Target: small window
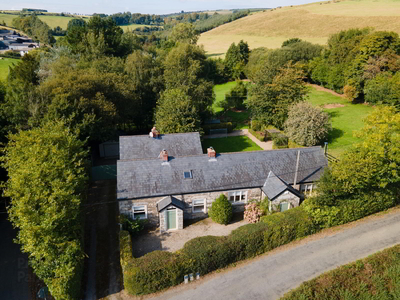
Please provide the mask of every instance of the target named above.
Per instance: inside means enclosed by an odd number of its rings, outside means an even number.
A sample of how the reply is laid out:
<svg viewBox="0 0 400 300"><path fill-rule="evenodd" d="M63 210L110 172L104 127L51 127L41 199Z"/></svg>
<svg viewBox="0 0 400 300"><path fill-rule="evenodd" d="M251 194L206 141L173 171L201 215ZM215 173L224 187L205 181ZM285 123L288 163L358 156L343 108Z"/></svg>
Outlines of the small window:
<svg viewBox="0 0 400 300"><path fill-rule="evenodd" d="M135 219L139 218L140 219L147 219L147 205L136 205L138 206L133 206L132 211L132 218Z"/></svg>
<svg viewBox="0 0 400 300"><path fill-rule="evenodd" d="M205 212L205 205L206 201L204 199L201 199L197 200L193 200L192 205L192 209L193 213L201 213Z"/></svg>
<svg viewBox="0 0 400 300"><path fill-rule="evenodd" d="M247 191L233 191L228 193L228 197L229 201L233 203L240 202L246 202L247 200Z"/></svg>
<svg viewBox="0 0 400 300"><path fill-rule="evenodd" d="M285 202L281 202L283 203L280 203L280 212L283 212L289 209L290 208L289 203Z"/></svg>
<svg viewBox="0 0 400 300"><path fill-rule="evenodd" d="M184 178L187 179L191 179L192 177L192 171L185 171L184 174Z"/></svg>

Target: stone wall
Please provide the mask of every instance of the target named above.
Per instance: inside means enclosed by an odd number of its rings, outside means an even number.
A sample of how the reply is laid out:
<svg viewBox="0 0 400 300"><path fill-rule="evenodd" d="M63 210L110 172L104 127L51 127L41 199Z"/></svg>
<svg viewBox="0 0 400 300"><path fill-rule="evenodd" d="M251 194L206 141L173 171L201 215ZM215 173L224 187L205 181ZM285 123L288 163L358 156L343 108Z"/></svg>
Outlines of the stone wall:
<svg viewBox="0 0 400 300"><path fill-rule="evenodd" d="M167 211L169 208L173 208L177 209L177 229L179 230L183 229L183 215L184 215L182 210L172 205L170 205L161 212L159 213L159 217L160 225L159 223L160 231L163 232L167 231Z"/></svg>
<svg viewBox="0 0 400 300"><path fill-rule="evenodd" d="M288 191L287 193L284 193L279 196L272 201L270 203L270 210L273 211L279 211L280 209L279 205L281 202L285 202L290 203L290 208L292 208L296 207L300 205L300 198ZM265 196L264 192L263 195L264 196Z"/></svg>

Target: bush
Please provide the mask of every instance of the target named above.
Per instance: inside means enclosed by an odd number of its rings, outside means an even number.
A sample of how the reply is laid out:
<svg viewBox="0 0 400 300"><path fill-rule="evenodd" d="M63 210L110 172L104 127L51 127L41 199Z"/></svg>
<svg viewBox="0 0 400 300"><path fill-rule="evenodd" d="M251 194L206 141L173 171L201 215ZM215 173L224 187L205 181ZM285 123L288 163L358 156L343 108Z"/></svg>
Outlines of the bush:
<svg viewBox="0 0 400 300"><path fill-rule="evenodd" d="M285 122L284 127L285 127L285 131L289 138L293 140L297 143L304 146L313 146L319 144L327 137L332 128L329 115L320 108L314 107L309 102L301 102L294 105L289 109L288 118Z"/></svg>
<svg viewBox="0 0 400 300"><path fill-rule="evenodd" d="M210 129L222 129L226 128L228 129L228 133L230 133L233 131L234 127L233 123L231 122L223 122L225 123L214 124L204 125L202 126L205 134L208 135L210 134Z"/></svg>
<svg viewBox="0 0 400 300"><path fill-rule="evenodd" d="M281 213L278 213L267 216L261 217L261 221L268 226L268 230L264 234L264 242L265 250L268 251L297 239L311 234L317 232L319 228L314 224L310 215L301 207L297 207Z"/></svg>
<svg viewBox="0 0 400 300"><path fill-rule="evenodd" d="M256 223L260 221L260 218L263 214L263 212L259 207L256 202L251 202L253 203L250 203L245 206L244 219L246 221L250 223Z"/></svg>
<svg viewBox="0 0 400 300"><path fill-rule="evenodd" d="M221 194L212 204L212 206L210 210L209 209L209 214L212 220L217 223L227 225L230 221L232 217L233 210L232 208L232 204L230 203L225 195Z"/></svg>
<svg viewBox="0 0 400 300"><path fill-rule="evenodd" d="M147 224L148 220L142 220L138 218L134 220L131 218L125 215L121 214L120 217L120 222L122 225L123 230L127 230L130 234L136 234L140 232L144 229L146 224Z"/></svg>
<svg viewBox="0 0 400 300"><path fill-rule="evenodd" d="M251 129L254 131L260 131L262 126L262 121L257 120L253 119L251 121Z"/></svg>
<svg viewBox="0 0 400 300"><path fill-rule="evenodd" d="M242 226L233 231L232 232L229 237L232 247L234 247L236 255L236 261L242 260L256 256L265 252L264 241L264 233L267 231L268 227L265 223L258 223L254 224L250 224Z"/></svg>
<svg viewBox="0 0 400 300"><path fill-rule="evenodd" d="M259 140L263 142L265 141L265 135L263 135L260 133L251 129L249 129L249 132Z"/></svg>
<svg viewBox="0 0 400 300"><path fill-rule="evenodd" d="M273 139L273 149L281 149L288 148L288 144L289 140L288 137L282 134L273 134L272 141Z"/></svg>
<svg viewBox="0 0 400 300"><path fill-rule="evenodd" d="M125 288L130 294L139 295L153 293L174 285L181 283L183 279L185 268L179 259L179 255L165 251L158 251L158 250L149 253L139 258L133 259L129 261L128 265L125 265L124 272L124 284Z"/></svg>
<svg viewBox="0 0 400 300"><path fill-rule="evenodd" d="M236 261L236 254L228 238L227 237L207 236L195 238L186 243L180 253L183 260L189 262L186 267L185 274L199 272L203 275L226 266L235 261Z"/></svg>

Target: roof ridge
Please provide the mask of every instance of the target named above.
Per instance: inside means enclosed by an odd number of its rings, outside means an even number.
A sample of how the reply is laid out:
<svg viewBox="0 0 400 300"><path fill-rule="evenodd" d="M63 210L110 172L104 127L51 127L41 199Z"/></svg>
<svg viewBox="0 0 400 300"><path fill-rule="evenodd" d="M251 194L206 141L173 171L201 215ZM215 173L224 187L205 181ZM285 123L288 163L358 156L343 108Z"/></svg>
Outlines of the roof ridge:
<svg viewBox="0 0 400 300"><path fill-rule="evenodd" d="M178 135L182 135L197 134L201 134L198 132L189 132L187 133L172 133L164 134L160 134L160 136L165 136ZM140 137L147 137L150 135L148 134L138 134L136 135L122 135L118 137L123 138Z"/></svg>

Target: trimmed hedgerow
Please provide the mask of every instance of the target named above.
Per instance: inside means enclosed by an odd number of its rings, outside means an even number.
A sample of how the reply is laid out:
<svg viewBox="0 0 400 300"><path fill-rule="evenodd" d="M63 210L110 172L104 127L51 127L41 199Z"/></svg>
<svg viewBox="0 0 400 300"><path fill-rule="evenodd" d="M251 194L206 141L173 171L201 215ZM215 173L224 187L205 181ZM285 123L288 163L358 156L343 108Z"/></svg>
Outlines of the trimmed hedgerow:
<svg viewBox="0 0 400 300"><path fill-rule="evenodd" d="M223 122L225 123L211 124L203 125L202 127L204 131L205 134L208 135L210 134L210 130L213 129L227 129L228 133L230 133L232 132L234 128L234 124L231 122Z"/></svg>
<svg viewBox="0 0 400 300"><path fill-rule="evenodd" d="M264 242L265 250L267 251L288 243L299 238L301 238L314 233L318 231L318 229L314 224L309 214L301 207L297 207L281 213L278 213L262 217L261 222L266 224L268 228L264 233Z"/></svg>
<svg viewBox="0 0 400 300"><path fill-rule="evenodd" d="M263 142L265 141L265 136L261 134L263 133L256 131L255 131L251 129L248 130L249 132L250 133L259 140Z"/></svg>
<svg viewBox="0 0 400 300"><path fill-rule="evenodd" d="M267 224L263 223L256 223L254 224L249 224L242 226L231 232L229 238L231 245L234 249L236 256L236 261L242 260L256 256L265 252L264 241L264 234L268 228Z"/></svg>
<svg viewBox="0 0 400 300"><path fill-rule="evenodd" d="M232 247L231 242L228 237L206 236L195 238L186 243L180 253L181 256L184 261L191 262L186 266L190 268L186 272L188 273L200 272L200 274L205 274L224 267L236 261L236 256L235 249Z"/></svg>

